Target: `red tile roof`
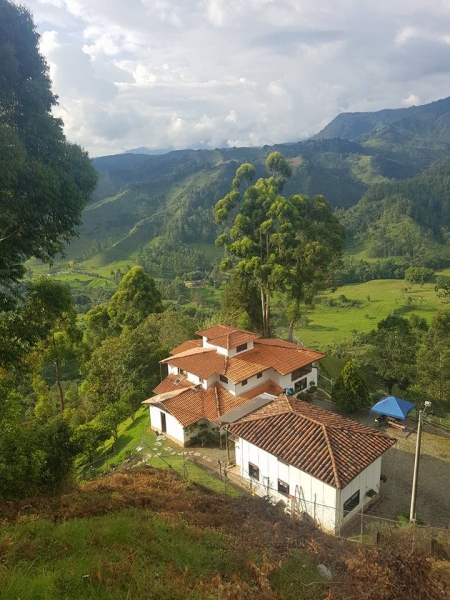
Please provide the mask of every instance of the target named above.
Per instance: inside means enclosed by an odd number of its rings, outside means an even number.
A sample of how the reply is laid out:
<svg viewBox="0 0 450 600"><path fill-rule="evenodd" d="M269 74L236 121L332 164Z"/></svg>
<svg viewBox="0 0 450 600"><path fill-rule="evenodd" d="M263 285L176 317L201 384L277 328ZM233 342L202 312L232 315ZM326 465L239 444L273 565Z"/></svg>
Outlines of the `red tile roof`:
<svg viewBox="0 0 450 600"><path fill-rule="evenodd" d="M254 348L233 357L228 358L210 348L193 348L177 354L162 361L205 379L214 374L224 375L235 383L239 382L267 369L272 367L281 374L285 375L323 358L325 354L281 340L260 340L254 340Z"/></svg>
<svg viewBox="0 0 450 600"><path fill-rule="evenodd" d="M274 396L277 396L285 391L285 390L275 383L270 380L262 384L240 395L240 396L249 400L261 394L265 393L270 394Z"/></svg>
<svg viewBox="0 0 450 600"><path fill-rule="evenodd" d="M165 409L177 419L184 428L195 423L204 418L210 421L217 423L220 416L241 405L249 401L245 398L234 396L219 384L217 384L206 390L199 385L185 390L181 390L171 397L157 396L143 402L146 404L155 404L159 403L163 404Z"/></svg>
<svg viewBox="0 0 450 600"><path fill-rule="evenodd" d="M226 349L235 348L238 346L257 339L261 336L260 335L238 328L222 325L218 325L207 329L198 331L197 334L207 338L208 342L213 345Z"/></svg>
<svg viewBox="0 0 450 600"><path fill-rule="evenodd" d="M197 348L202 346L202 341L203 340L200 339L196 340L189 340L184 342L179 346L170 351L170 354L173 355L178 354L190 349Z"/></svg>
<svg viewBox="0 0 450 600"><path fill-rule="evenodd" d="M192 349L162 360L161 363L169 364L187 372L195 375L203 379L207 379L214 374L225 374L226 364L228 360L226 356L218 354L213 348L193 348Z"/></svg>
<svg viewBox="0 0 450 600"><path fill-rule="evenodd" d="M302 401L282 395L271 403L259 409L250 415L229 426L229 431L299 469L335 488L342 489L355 477L393 445L395 441L382 433L331 412Z"/></svg>
<svg viewBox="0 0 450 600"><path fill-rule="evenodd" d="M155 394L160 394L174 391L178 389L183 388L193 387L196 385L185 378L180 379L180 375L170 374L153 390Z"/></svg>

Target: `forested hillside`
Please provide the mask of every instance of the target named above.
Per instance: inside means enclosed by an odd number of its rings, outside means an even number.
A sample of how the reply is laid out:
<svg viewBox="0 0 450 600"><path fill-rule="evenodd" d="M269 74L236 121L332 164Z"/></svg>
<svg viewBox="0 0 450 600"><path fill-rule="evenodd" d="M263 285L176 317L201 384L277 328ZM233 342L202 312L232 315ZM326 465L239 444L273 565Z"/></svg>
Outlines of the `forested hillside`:
<svg viewBox="0 0 450 600"><path fill-rule="evenodd" d="M67 251L68 257L78 263L96 256L96 264L105 266L127 258L161 238L171 251L183 244L213 244L216 234L212 208L227 191L237 166L246 162L254 163L257 176L262 177L264 160L273 151L280 151L289 161L293 174L286 186L286 194L324 195L334 208L348 209L356 205L363 198L361 207L351 210L345 220L351 232L360 234L374 215L367 209L383 199L383 214L393 193L407 195L416 182L413 177L448 155L450 144L450 98L422 106L369 113L340 114L314 138L308 141L260 148L233 148L210 150L185 150L156 155L129 153L93 159L93 164L99 173L99 182L91 203L84 212L80 238L72 242ZM415 193L414 208L410 215L410 225L433 244L441 245L446 237L429 224L437 209L435 221L445 227L445 218L436 207L445 192L446 184L438 180L446 174L441 168L426 175L420 189L432 184L434 192L430 215L430 203ZM404 253L399 243L384 250L372 249L373 257L386 257ZM378 244L371 233L370 243L374 248ZM366 243L369 238L365 234L358 239ZM401 180L412 180L403 187ZM443 257L442 264L449 262Z"/></svg>
<svg viewBox="0 0 450 600"><path fill-rule="evenodd" d="M450 258L449 234L450 230L450 158L447 158L415 177L401 181L392 181L375 185L368 190L359 203L345 214L344 219L348 232L356 237L367 246L370 256L378 258L391 258L397 256L402 256L413 264L438 268L449 264Z"/></svg>

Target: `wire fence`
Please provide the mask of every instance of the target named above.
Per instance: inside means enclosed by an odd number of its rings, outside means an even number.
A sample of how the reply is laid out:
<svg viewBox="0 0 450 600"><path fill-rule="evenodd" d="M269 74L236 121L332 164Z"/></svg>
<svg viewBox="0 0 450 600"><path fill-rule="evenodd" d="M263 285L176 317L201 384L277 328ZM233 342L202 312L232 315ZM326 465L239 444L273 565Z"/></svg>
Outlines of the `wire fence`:
<svg viewBox="0 0 450 600"><path fill-rule="evenodd" d="M332 390L333 384L333 380L323 375L322 373L318 372L318 388L320 388L324 390L330 394Z"/></svg>
<svg viewBox="0 0 450 600"><path fill-rule="evenodd" d="M275 488L267 477L259 481L246 472L242 473L239 467L227 460L227 452L223 451L222 460L214 460L200 448L174 448L168 444L163 435L158 437L151 445L144 440L133 452L129 452L124 462L118 466L115 462L117 452L110 453L83 467L82 472L83 480L144 465L173 472L185 480L218 492L233 496L247 494L266 498L268 502L279 505L289 515L294 519L308 520L338 537L366 544L397 543L400 550L402 545L421 549L433 557L442 558L450 557L450 520L434 526L394 519L392 515L371 514L361 506L348 514L336 507L305 499L302 490L296 490L293 495L281 494L279 488Z"/></svg>

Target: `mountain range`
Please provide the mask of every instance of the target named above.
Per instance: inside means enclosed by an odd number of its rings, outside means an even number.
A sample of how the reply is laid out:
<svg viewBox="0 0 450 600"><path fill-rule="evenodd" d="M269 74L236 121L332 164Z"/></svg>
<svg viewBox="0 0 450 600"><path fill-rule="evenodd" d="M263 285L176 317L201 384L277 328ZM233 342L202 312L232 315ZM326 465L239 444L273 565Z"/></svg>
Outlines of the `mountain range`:
<svg viewBox="0 0 450 600"><path fill-rule="evenodd" d="M323 194L335 209L351 210L345 219L350 231L363 238L367 230L367 219L363 218L364 207L374 202L383 207L383 214L391 208L389 202L382 204L383 198L394 195L398 196L412 194L415 178L432 169L426 181L434 181L434 208L440 216L440 231L432 231L423 221L424 211L416 210L411 218L418 228L424 227L439 243L443 243L442 229L450 226L448 210L439 210L437 206L447 203L445 195L446 182L441 190L436 180L447 180L447 167L435 168L450 155L450 97L425 105L367 113L342 113L313 138L302 142L252 148L246 147L209 150L179 150L157 155L131 152L92 159L99 174L99 182L91 204L85 209L80 237L68 248L68 256L78 262L97 253L99 265L132 255L140 247L162 237L176 244L212 243L217 235L212 215L212 207L228 190L237 166L245 162L254 163L258 176L264 175L264 159L273 150L279 151L289 160L294 173L286 186L284 193Z"/></svg>

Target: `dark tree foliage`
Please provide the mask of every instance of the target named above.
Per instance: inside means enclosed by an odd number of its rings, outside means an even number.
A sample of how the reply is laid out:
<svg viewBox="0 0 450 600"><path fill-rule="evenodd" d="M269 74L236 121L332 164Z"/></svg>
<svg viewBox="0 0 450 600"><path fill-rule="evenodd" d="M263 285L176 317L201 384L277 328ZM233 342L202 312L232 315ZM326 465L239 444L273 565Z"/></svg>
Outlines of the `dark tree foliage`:
<svg viewBox="0 0 450 600"><path fill-rule="evenodd" d="M346 363L340 375L333 386L331 394L331 400L347 412L351 413L356 412L359 408L363 408L369 404L369 393L367 384L362 375L355 361L351 360Z"/></svg>
<svg viewBox="0 0 450 600"><path fill-rule="evenodd" d="M242 327L253 331L262 332L262 319L260 297L260 293L257 285L251 278L238 272L233 272L225 286L221 296L221 322L228 325Z"/></svg>
<svg viewBox="0 0 450 600"><path fill-rule="evenodd" d="M47 278L41 278L31 284L25 294L23 303L14 311L0 312L0 367L7 368L14 366L19 366L23 358L35 347L37 343L46 339L50 335L61 320L73 315L73 305L71 295L64 285ZM69 326L76 326L72 322Z"/></svg>
<svg viewBox="0 0 450 600"><path fill-rule="evenodd" d="M369 339L371 346L367 354L367 364L375 369L376 373L386 384L389 394L391 394L395 384L400 385L405 388L413 381L415 373L417 346L417 339L412 328L411 324L408 320L396 315L390 315L378 323L377 329L371 332Z"/></svg>
<svg viewBox="0 0 450 600"><path fill-rule="evenodd" d="M148 316L152 313L161 313L164 309L161 298L161 294L157 288L152 277L146 273L142 267L138 266L134 266L130 270L123 278L116 293L112 297L108 307L108 313L113 323L122 327L136 328Z"/></svg>
<svg viewBox="0 0 450 600"><path fill-rule="evenodd" d="M52 92L46 61L38 50L39 37L28 9L5 0L0 0L0 310L10 305L14 285L24 274L24 262L32 256L47 261L51 260L75 234L75 228L80 222L80 215L96 184L97 178L87 154L79 146L68 143L63 133L61 120L52 116L51 111L58 101Z"/></svg>

